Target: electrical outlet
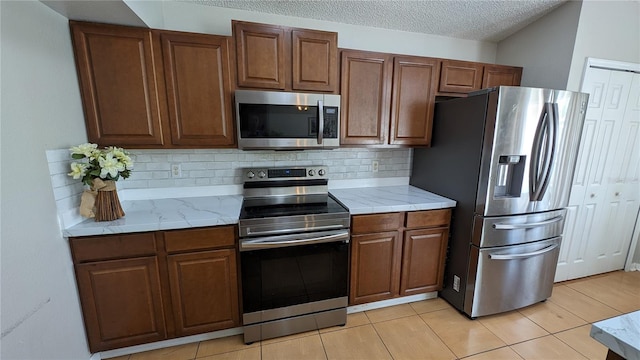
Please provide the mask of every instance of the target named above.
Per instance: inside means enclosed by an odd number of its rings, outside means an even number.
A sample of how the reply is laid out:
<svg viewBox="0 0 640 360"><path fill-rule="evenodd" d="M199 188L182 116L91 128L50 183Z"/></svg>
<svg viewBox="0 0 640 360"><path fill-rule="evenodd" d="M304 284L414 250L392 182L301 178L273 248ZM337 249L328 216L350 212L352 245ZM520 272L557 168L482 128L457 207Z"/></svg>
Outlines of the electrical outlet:
<svg viewBox="0 0 640 360"><path fill-rule="evenodd" d="M456 275L454 275L453 288L456 292L459 292L460 290L460 277L459 277Z"/></svg>
<svg viewBox="0 0 640 360"><path fill-rule="evenodd" d="M373 160L372 163L372 167L371 165L372 172L378 172L379 167L379 163L378 160Z"/></svg>
<svg viewBox="0 0 640 360"><path fill-rule="evenodd" d="M179 178L182 176L181 169L181 165L179 164L171 164L171 177L174 178Z"/></svg>

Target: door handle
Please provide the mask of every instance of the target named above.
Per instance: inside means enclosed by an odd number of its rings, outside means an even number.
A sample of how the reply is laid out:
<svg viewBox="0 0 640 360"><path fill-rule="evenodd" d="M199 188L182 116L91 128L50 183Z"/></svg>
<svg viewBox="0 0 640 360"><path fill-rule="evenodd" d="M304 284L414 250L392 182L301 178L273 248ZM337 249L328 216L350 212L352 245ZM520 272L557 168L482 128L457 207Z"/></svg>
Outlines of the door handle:
<svg viewBox="0 0 640 360"><path fill-rule="evenodd" d="M527 258L547 253L557 248L559 246L557 243L537 251L521 254L507 254L503 255L499 254L488 254L489 259L496 260L513 260Z"/></svg>
<svg viewBox="0 0 640 360"><path fill-rule="evenodd" d="M564 216L559 216L546 220L538 222L527 223L517 224L507 224L497 223L493 224L493 228L499 230L511 230L531 228L543 226L558 222L562 220Z"/></svg>
<svg viewBox="0 0 640 360"><path fill-rule="evenodd" d="M268 237L262 238L243 240L240 241L240 251L257 250L261 249L276 248L291 246L298 246L334 242L341 242L348 243L350 238L348 229L344 231L339 231L319 236L307 237L302 236L302 238L295 235L285 236Z"/></svg>
<svg viewBox="0 0 640 360"><path fill-rule="evenodd" d="M323 100L318 100L317 104L318 106L318 117L317 142L319 145L322 144L323 139L324 125L324 109Z"/></svg>

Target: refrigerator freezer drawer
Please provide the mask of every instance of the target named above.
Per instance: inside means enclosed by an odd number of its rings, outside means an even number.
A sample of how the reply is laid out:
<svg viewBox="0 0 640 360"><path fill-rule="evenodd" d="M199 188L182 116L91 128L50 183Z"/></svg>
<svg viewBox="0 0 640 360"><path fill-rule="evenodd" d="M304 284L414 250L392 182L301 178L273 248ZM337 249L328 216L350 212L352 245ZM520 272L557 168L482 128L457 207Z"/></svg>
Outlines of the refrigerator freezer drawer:
<svg viewBox="0 0 640 360"><path fill-rule="evenodd" d="M472 243L476 246L483 248L487 247L504 246L528 243L551 238L562 235L566 213L566 209L562 209L547 212L522 215L493 217L475 216Z"/></svg>
<svg viewBox="0 0 640 360"><path fill-rule="evenodd" d="M477 260L476 272L469 274L466 290L464 305L464 310L469 316L474 317L489 315L508 311L528 306L546 299L551 296L556 267L560 249L561 237L528 244L484 249L471 246L471 262L472 266Z"/></svg>

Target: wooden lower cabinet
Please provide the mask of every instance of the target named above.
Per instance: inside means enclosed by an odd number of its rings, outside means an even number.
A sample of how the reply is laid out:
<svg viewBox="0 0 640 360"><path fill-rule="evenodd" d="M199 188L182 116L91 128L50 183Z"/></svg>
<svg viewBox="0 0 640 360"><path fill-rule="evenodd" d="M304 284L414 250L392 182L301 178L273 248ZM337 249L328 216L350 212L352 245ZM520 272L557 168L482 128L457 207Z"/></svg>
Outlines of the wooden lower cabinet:
<svg viewBox="0 0 640 360"><path fill-rule="evenodd" d="M170 255L168 257L169 278L176 335L185 336L229 328L239 325L237 269L235 250L231 249L218 250L193 253Z"/></svg>
<svg viewBox="0 0 640 360"><path fill-rule="evenodd" d="M100 351L155 341L164 340L166 335L157 259L155 256L149 257L106 261L76 265L76 273L78 286L85 322L85 326L90 346L92 352Z"/></svg>
<svg viewBox="0 0 640 360"><path fill-rule="evenodd" d="M405 232L404 237L400 291L400 296L406 296L421 293L440 290L443 284L444 268L444 262L448 237L448 228L443 228L412 230Z"/></svg>
<svg viewBox="0 0 640 360"><path fill-rule="evenodd" d="M350 302L354 304L372 302L391 298L399 292L400 256L402 249L402 241L397 231L352 236L352 241Z"/></svg>
<svg viewBox="0 0 640 360"><path fill-rule="evenodd" d="M235 225L218 227L130 234L69 238L75 266L76 276L90 351L96 352L240 326L238 284L235 242L237 231Z"/></svg>
<svg viewBox="0 0 640 360"><path fill-rule="evenodd" d="M366 215L357 215L352 218L351 265L351 279L349 305L353 305L440 290L443 283L444 267L448 238L451 209Z"/></svg>

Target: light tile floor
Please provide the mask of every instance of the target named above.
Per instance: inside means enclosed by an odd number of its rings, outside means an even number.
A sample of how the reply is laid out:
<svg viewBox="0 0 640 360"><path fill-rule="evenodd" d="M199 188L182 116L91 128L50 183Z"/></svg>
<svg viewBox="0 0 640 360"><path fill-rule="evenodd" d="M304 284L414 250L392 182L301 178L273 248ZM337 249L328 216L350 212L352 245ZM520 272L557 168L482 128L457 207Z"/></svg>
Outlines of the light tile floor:
<svg viewBox="0 0 640 360"><path fill-rule="evenodd" d="M364 360L385 359L466 359L471 360L494 359L593 359L604 360L608 349L589 336L590 323L640 309L640 272L626 272L619 271L556 284L552 296L548 301L507 313L470 320L441 299L433 299L348 315L347 325L267 340L245 346L241 335L206 341L114 358L113 360L213 360L232 359L239 360L360 359Z"/></svg>

